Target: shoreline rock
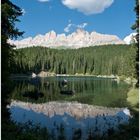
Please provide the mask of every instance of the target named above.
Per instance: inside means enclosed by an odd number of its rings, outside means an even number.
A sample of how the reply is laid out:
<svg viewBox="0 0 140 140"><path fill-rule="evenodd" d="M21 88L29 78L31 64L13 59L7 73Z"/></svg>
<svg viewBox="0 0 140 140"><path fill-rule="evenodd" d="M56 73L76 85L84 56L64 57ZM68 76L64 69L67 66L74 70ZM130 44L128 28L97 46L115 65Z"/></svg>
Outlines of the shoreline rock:
<svg viewBox="0 0 140 140"><path fill-rule="evenodd" d="M32 78L35 78L37 75L34 73L32 73Z"/></svg>
<svg viewBox="0 0 140 140"><path fill-rule="evenodd" d="M57 76L55 75L57 74L48 72L42 71L36 76L40 77L44 77L53 76Z"/></svg>
<svg viewBox="0 0 140 140"><path fill-rule="evenodd" d="M113 75L94 75L86 74L78 73L71 75L73 74L58 74L49 72L41 71L40 73L36 75L35 73L32 73L31 77L33 78L40 77L38 78L52 77L56 77L54 76L61 77L61 76L64 77L62 76L67 77L90 77L105 78L109 78L117 82L118 83L121 81L123 81L127 83L127 84L131 84L135 85L137 82L138 81L134 78L127 77L123 76ZM11 78L18 78L27 77L31 75L23 74L13 74L12 73Z"/></svg>

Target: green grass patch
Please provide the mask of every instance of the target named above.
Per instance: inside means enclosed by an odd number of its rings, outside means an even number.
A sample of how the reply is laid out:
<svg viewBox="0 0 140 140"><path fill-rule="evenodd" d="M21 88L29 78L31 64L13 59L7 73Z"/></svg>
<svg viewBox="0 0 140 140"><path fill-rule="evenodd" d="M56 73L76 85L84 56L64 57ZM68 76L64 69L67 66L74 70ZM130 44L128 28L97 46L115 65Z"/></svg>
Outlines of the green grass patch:
<svg viewBox="0 0 140 140"><path fill-rule="evenodd" d="M128 92L127 96L127 100L128 102L133 108L138 110L139 106L139 89L137 88L133 88Z"/></svg>

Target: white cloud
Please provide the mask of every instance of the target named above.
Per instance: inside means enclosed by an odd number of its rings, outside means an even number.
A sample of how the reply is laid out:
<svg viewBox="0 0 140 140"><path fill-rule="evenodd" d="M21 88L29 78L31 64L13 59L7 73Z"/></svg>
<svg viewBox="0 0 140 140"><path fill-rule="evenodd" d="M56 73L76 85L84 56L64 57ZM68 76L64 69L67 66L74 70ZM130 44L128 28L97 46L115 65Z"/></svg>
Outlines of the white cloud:
<svg viewBox="0 0 140 140"><path fill-rule="evenodd" d="M25 15L26 12L25 9L22 9L21 11L23 16L24 15Z"/></svg>
<svg viewBox="0 0 140 140"><path fill-rule="evenodd" d="M64 29L65 32L70 32L70 29L73 24L68 24Z"/></svg>
<svg viewBox="0 0 140 140"><path fill-rule="evenodd" d="M77 25L78 28L82 28L82 29L86 27L88 24L87 23L83 23L79 25Z"/></svg>
<svg viewBox="0 0 140 140"><path fill-rule="evenodd" d="M71 9L77 9L78 11L83 13L87 15L101 13L112 4L114 0L61 0L64 5Z"/></svg>
<svg viewBox="0 0 140 140"><path fill-rule="evenodd" d="M51 0L37 0L40 2L49 2Z"/></svg>
<svg viewBox="0 0 140 140"><path fill-rule="evenodd" d="M87 23L78 24L78 25L70 23L72 21L69 21L69 23L64 29L64 31L68 33L68 31L69 33L72 28L76 28L77 29L78 28L83 29L89 24Z"/></svg>

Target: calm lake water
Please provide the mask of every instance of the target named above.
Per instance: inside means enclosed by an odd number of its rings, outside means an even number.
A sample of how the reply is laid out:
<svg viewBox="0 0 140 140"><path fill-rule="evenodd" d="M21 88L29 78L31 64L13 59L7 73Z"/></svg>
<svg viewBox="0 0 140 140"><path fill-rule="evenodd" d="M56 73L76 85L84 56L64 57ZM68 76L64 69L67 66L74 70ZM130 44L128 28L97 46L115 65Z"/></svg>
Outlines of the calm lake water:
<svg viewBox="0 0 140 140"><path fill-rule="evenodd" d="M48 77L46 78L34 78L36 79L26 78L22 79L16 78L14 79L15 87L13 91L12 92L12 99L15 99L23 101L33 102L38 103L42 103L52 101L79 101L77 102L93 105L97 105L111 107L122 107L126 106L127 90L128 92L129 85L124 82L120 82L118 83L112 79L103 78L89 77ZM68 80L67 84L63 84L64 79ZM67 90L68 91L72 91L74 93L67 94ZM29 96L32 95L36 95L37 92L39 96ZM65 90L64 94L60 93Z"/></svg>
<svg viewBox="0 0 140 140"><path fill-rule="evenodd" d="M99 134L103 136L111 129L117 130L118 125L122 123L128 123L129 117L127 113L125 113L130 111L123 108L127 107L127 102L126 100L127 96L127 92L130 86L124 82L118 82L113 79L106 78L88 77L58 77L36 78L33 79L28 77L22 78L13 78L14 88L11 94L11 104L9 107L11 114L11 119L18 123L26 123L30 121L43 127L48 127L49 131L54 133L57 135L62 126L66 129L64 133L66 135L67 139L71 140L73 135L75 131L79 131L81 135L81 139L86 139L89 130L95 134ZM103 108L96 108L95 106L100 106ZM63 84L64 79L68 82ZM93 105L95 108L92 108Z"/></svg>

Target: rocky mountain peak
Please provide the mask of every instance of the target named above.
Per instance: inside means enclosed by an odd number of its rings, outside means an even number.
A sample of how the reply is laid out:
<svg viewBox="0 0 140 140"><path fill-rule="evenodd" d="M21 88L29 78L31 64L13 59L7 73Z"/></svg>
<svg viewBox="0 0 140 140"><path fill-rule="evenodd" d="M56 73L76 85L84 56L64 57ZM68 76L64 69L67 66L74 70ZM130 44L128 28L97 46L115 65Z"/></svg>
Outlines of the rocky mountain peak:
<svg viewBox="0 0 140 140"><path fill-rule="evenodd" d="M136 37L137 33L131 33L131 34L127 36L124 38L124 42L127 44L136 43L137 42Z"/></svg>
<svg viewBox="0 0 140 140"><path fill-rule="evenodd" d="M80 28L79 27L76 31L76 33L81 34L81 33L85 33L86 31Z"/></svg>
<svg viewBox="0 0 140 140"><path fill-rule="evenodd" d="M94 31L90 33L82 29L77 29L76 31L68 35L62 34L56 34L56 32L52 30L44 35L38 35L33 38L30 37L22 40L12 41L14 40L9 40L7 41L11 44L14 44L17 48L21 48L35 46L53 47L57 47L64 46L74 48L78 48L92 46L98 45L113 44L124 44L126 43L117 37L118 36L113 35L109 35L98 33Z"/></svg>

